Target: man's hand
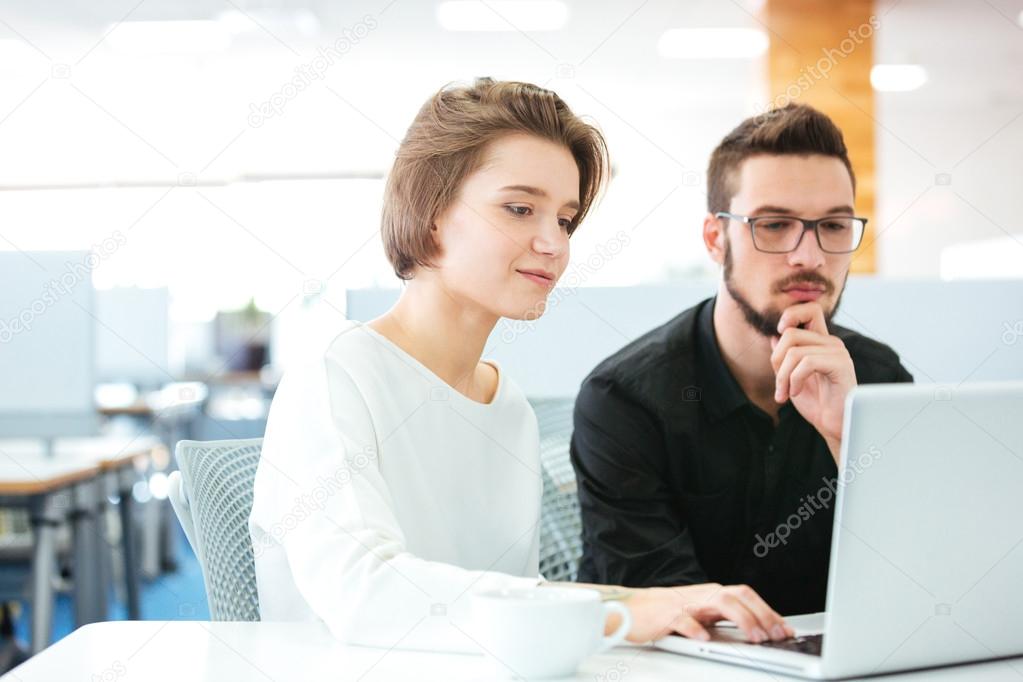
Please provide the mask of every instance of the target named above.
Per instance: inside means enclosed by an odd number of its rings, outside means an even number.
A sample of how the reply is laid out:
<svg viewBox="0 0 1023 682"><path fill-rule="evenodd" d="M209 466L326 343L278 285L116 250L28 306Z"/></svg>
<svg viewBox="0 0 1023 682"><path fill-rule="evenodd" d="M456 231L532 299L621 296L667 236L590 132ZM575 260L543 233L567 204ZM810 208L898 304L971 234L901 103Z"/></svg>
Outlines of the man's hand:
<svg viewBox="0 0 1023 682"><path fill-rule="evenodd" d="M828 332L821 306L815 302L806 302L789 307L782 314L778 327L779 337L773 338L771 362L776 375L775 399L779 404L790 400L799 412L824 438L837 464L840 450L845 399L850 390L857 384L852 360L842 341Z"/></svg>

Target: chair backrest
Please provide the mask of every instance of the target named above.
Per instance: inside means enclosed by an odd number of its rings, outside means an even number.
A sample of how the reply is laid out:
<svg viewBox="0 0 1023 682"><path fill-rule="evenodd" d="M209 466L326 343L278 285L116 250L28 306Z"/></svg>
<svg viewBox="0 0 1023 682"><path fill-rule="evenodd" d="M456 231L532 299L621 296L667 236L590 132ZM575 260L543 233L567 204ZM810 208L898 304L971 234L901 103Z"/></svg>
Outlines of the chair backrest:
<svg viewBox="0 0 1023 682"><path fill-rule="evenodd" d="M540 573L549 581L575 581L578 571L578 565L582 552L581 523L575 476L569 457L569 447L573 426L574 398L531 399L539 424L541 465L543 484L540 550Z"/></svg>
<svg viewBox="0 0 1023 682"><path fill-rule="evenodd" d="M259 621L259 607L253 552L248 524L253 502L253 484L262 447L262 438L239 440L199 441L179 440L176 449L176 459L181 473L183 493L187 500L194 537L189 537L202 568L212 620ZM575 581L581 550L581 524L575 478L569 455L574 400L570 398L530 400L538 418L543 487L541 520L540 573L552 581Z"/></svg>
<svg viewBox="0 0 1023 682"><path fill-rule="evenodd" d="M253 550L249 533L248 521L253 503L253 486L262 446L262 438L240 440L198 441L180 440L176 447L176 457L195 535L190 538L202 568L212 621L256 621L260 619Z"/></svg>

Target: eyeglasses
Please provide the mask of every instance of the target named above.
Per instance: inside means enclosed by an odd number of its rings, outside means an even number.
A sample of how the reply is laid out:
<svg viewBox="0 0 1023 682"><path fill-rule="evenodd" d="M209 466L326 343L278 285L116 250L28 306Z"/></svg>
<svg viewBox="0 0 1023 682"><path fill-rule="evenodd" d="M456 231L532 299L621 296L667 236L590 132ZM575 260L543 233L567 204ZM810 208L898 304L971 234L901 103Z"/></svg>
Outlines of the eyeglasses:
<svg viewBox="0 0 1023 682"><path fill-rule="evenodd" d="M750 226L754 247L759 251L769 253L788 253L796 250L799 246L806 230L814 230L818 245L823 252L834 254L851 253L858 248L862 240L867 220L863 218L842 216L831 216L813 220L802 219L790 216L767 216L747 217L719 211L714 217L740 221Z"/></svg>

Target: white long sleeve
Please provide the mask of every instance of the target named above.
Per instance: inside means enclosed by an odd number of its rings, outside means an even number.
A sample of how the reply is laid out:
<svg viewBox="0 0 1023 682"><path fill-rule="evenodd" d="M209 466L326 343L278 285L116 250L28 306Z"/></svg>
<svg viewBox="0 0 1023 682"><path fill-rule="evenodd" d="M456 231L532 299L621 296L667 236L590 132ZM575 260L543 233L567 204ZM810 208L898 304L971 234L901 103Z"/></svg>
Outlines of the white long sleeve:
<svg viewBox="0 0 1023 682"><path fill-rule="evenodd" d="M369 328L352 322L320 358L286 373L273 400L257 475L250 527L254 548L261 615L264 620L322 619L336 637L346 642L374 646L451 651L477 651L468 618L468 595L479 589L537 584L541 482L536 419L523 395L499 369L499 387L491 404L479 404L454 391L415 359Z"/></svg>

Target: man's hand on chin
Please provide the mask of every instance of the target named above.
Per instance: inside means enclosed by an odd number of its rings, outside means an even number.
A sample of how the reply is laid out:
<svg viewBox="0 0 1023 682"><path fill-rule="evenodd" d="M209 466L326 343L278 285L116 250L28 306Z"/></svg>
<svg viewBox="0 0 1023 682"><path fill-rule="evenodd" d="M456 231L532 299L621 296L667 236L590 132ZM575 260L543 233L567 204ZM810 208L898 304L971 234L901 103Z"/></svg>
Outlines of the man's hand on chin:
<svg viewBox="0 0 1023 682"><path fill-rule="evenodd" d="M771 362L776 375L775 401L782 404L790 399L799 412L824 438L834 459L838 463L841 442L845 397L857 383L852 360L843 342L838 338L829 334L822 307L816 302L806 302L791 306L784 311L778 325L779 336L771 339L772 350Z"/></svg>

